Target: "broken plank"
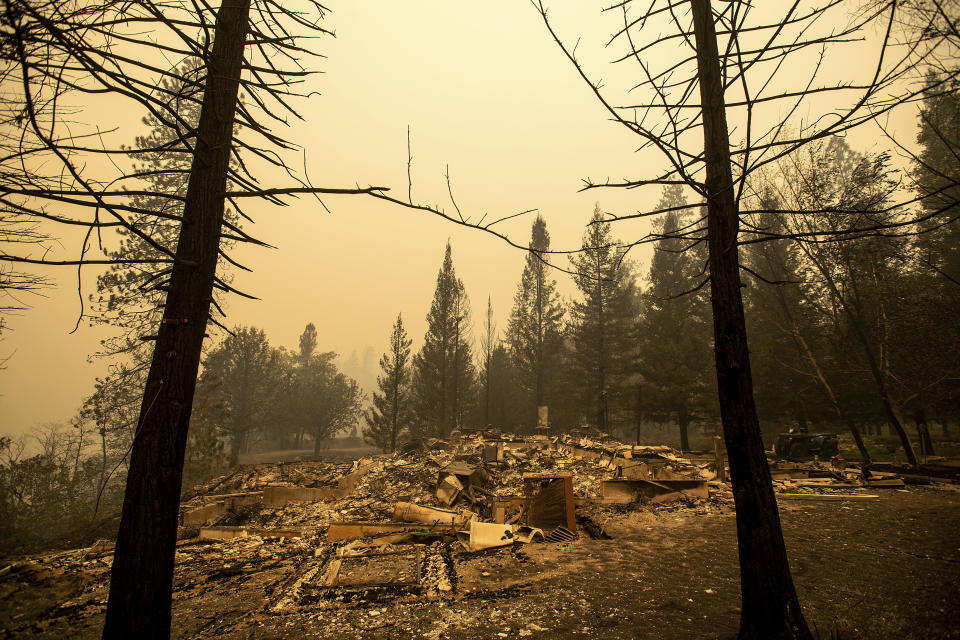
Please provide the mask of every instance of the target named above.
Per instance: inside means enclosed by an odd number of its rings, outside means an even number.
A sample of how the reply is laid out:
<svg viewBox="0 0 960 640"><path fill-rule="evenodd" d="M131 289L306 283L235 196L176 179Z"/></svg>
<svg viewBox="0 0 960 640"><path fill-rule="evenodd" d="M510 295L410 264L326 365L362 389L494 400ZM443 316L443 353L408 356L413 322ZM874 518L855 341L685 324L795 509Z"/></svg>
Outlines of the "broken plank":
<svg viewBox="0 0 960 640"><path fill-rule="evenodd" d="M229 507L225 502L215 502L190 511L183 514L183 525L188 526L203 525L213 521L228 513Z"/></svg>
<svg viewBox="0 0 960 640"><path fill-rule="evenodd" d="M791 493L776 493L777 499L798 500L827 501L856 500L867 500L880 498L875 494L813 494Z"/></svg>
<svg viewBox="0 0 960 640"><path fill-rule="evenodd" d="M337 579L342 562L343 557L338 555L332 559L326 573L324 580L325 586L329 587L334 585Z"/></svg>
<svg viewBox="0 0 960 640"><path fill-rule="evenodd" d="M332 501L344 498L347 494L345 490L325 487L303 487L281 486L271 486L265 488L263 492L263 504L267 507L281 507L289 503L295 502Z"/></svg>
<svg viewBox="0 0 960 640"><path fill-rule="evenodd" d="M808 488L820 488L843 489L851 489L856 488L860 485L854 483L842 482L814 482L811 480L807 480L803 481L793 481L789 486L803 487Z"/></svg>
<svg viewBox="0 0 960 640"><path fill-rule="evenodd" d="M609 504L627 504L641 500L649 500L655 496L669 494L677 492L689 497L708 498L708 488L707 481L703 479L659 479L655 481L635 479L620 479L601 480L602 502Z"/></svg>
<svg viewBox="0 0 960 640"><path fill-rule="evenodd" d="M423 524L414 524L398 522L388 522L384 523L372 522L341 522L339 523L331 523L327 531L327 541L334 542L374 536L382 534L405 533L435 533L443 535L453 533L456 529L451 525L442 525L434 526Z"/></svg>
<svg viewBox="0 0 960 640"><path fill-rule="evenodd" d="M297 538L302 536L302 531L295 529L285 529L259 530L247 527L227 526L220 527L201 527L199 531L198 538L202 540L227 540L239 537L256 536L263 538Z"/></svg>
<svg viewBox="0 0 960 640"><path fill-rule="evenodd" d="M885 478L876 480L870 479L864 480L867 487L889 488L896 488L905 486L904 480L900 478Z"/></svg>

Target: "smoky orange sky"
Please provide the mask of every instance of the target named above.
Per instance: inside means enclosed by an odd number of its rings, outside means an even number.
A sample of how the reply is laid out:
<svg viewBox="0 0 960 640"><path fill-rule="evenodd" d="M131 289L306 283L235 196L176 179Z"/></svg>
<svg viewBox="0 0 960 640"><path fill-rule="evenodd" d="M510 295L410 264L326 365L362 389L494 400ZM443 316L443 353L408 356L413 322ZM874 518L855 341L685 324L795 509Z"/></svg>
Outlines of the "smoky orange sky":
<svg viewBox="0 0 960 640"><path fill-rule="evenodd" d="M389 185L394 195L405 199L407 188L407 127L411 129L413 199L452 211L445 178L448 168L455 201L466 216L490 219L534 208L546 219L554 249L576 249L594 205L619 214L650 208L659 198L658 190L578 190L585 176L600 180L648 177L664 165L657 155L635 153L639 141L613 122L553 42L530 3L504 0L483 2L365 0L361 2L331 2L326 24L337 36L310 45L326 56L313 62L323 73L311 78L309 88L320 93L298 103L302 119L285 134L304 148L308 178L317 186ZM262 300L230 299L227 324L261 326L274 345L293 348L308 321L317 325L319 348L346 355L372 346L378 356L385 348L392 321L401 312L416 350L422 342L427 314L446 240L452 243L454 264L470 298L478 331L490 295L499 330L505 329L525 255L490 235L359 196L324 198L330 212L308 197L284 209L262 204L250 209L257 222L246 229L278 249L239 247L234 256L255 271L236 274L234 285ZM82 323L72 335L80 308L75 269L51 271L59 286L27 301L33 308L9 319L10 328L0 343L0 356L13 355L0 375L0 433L16 436L39 424L68 421L108 367L104 360L87 361L109 330ZM606 63L613 55L603 45L623 18L599 12L602 4L556 2L551 14L561 35L571 42L582 39L577 51L596 76L616 82L618 72ZM121 143L145 131L135 108L113 104L91 106L85 115L92 121L107 113ZM878 129L866 127L850 136L851 145L861 152L885 149ZM515 240L526 244L534 213L497 226ZM870 71L870 56L852 56L831 73ZM614 225L615 236L633 240L649 230L646 222ZM895 124L911 141L915 106L896 117ZM82 299L92 293L97 270L91 267L81 271ZM642 276L649 267L650 248L630 253ZM576 294L568 276L555 274L567 299ZM63 239L63 255L76 255L80 247L76 239ZM268 174L262 182L271 186L290 184L279 174ZM303 156L291 157L296 169L304 164Z"/></svg>

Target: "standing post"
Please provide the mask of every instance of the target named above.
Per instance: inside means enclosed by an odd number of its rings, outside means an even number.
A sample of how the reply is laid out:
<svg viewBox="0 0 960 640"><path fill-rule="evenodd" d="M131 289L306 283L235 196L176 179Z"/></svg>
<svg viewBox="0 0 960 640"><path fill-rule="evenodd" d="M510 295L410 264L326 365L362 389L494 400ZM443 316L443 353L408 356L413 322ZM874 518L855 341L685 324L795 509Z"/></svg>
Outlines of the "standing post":
<svg viewBox="0 0 960 640"><path fill-rule="evenodd" d="M636 430L636 440L635 444L640 445L641 432L643 421L643 407L642 390L643 388L642 384L637 384L637 391Z"/></svg>
<svg viewBox="0 0 960 640"><path fill-rule="evenodd" d="M716 470L716 479L722 482L726 482L726 452L723 443L723 438L720 436L713 436Z"/></svg>

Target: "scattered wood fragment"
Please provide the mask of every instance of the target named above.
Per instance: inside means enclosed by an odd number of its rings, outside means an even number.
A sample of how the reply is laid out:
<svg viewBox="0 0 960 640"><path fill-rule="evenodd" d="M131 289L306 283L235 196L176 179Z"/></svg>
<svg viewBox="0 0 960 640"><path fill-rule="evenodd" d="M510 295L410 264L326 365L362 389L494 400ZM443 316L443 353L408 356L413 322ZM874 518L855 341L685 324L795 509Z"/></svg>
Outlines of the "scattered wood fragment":
<svg viewBox="0 0 960 640"><path fill-rule="evenodd" d="M866 486L880 488L896 488L905 486L905 481L901 478L884 478L875 480L869 479L865 480Z"/></svg>
<svg viewBox="0 0 960 640"><path fill-rule="evenodd" d="M879 498L879 495L873 494L842 494L788 493L776 493L777 499L798 500L827 501L856 500L869 500Z"/></svg>

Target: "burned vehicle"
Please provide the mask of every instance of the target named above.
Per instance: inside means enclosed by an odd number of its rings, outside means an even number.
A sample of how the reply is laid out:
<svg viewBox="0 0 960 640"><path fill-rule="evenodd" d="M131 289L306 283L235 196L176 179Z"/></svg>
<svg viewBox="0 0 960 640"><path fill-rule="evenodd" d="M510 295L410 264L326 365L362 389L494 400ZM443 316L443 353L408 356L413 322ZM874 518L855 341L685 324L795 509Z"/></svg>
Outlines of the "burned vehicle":
<svg viewBox="0 0 960 640"><path fill-rule="evenodd" d="M815 457L824 458L830 458L839 454L838 439L837 434L812 434L798 431L778 434L774 447L775 455L779 458L794 461L808 460Z"/></svg>

